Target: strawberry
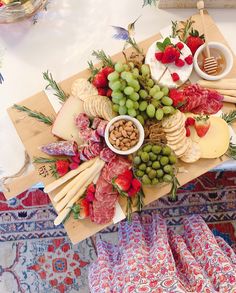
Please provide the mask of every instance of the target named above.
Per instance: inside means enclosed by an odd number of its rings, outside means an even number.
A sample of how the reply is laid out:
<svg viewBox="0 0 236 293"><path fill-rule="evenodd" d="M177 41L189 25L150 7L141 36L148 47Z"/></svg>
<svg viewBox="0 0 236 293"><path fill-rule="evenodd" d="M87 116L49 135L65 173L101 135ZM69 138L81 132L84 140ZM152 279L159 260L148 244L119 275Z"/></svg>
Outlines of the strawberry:
<svg viewBox="0 0 236 293"><path fill-rule="evenodd" d="M102 96L106 96L107 92L108 91L104 88L98 88L97 91L98 89L98 94Z"/></svg>
<svg viewBox="0 0 236 293"><path fill-rule="evenodd" d="M131 197L135 196L137 192L135 188L131 187L128 192L128 196Z"/></svg>
<svg viewBox="0 0 236 293"><path fill-rule="evenodd" d="M85 198L84 198L79 202L80 208L79 215L79 219L84 219L88 217L89 215L89 201Z"/></svg>
<svg viewBox="0 0 236 293"><path fill-rule="evenodd" d="M179 57L177 51L173 46L174 45L168 45L165 49L163 54L162 61L163 64L170 63L171 63L178 59Z"/></svg>
<svg viewBox="0 0 236 293"><path fill-rule="evenodd" d="M191 133L191 132L189 127L185 127L186 131L186 137L190 137Z"/></svg>
<svg viewBox="0 0 236 293"><path fill-rule="evenodd" d="M178 42L176 45L176 47L180 50L182 50L184 48L184 44L182 42Z"/></svg>
<svg viewBox="0 0 236 293"><path fill-rule="evenodd" d="M189 65L191 65L193 62L193 57L194 56L190 55L185 58L185 62Z"/></svg>
<svg viewBox="0 0 236 293"><path fill-rule="evenodd" d="M73 170L78 168L79 164L75 162L73 162L69 164L70 171L71 170Z"/></svg>
<svg viewBox="0 0 236 293"><path fill-rule="evenodd" d="M107 78L108 75L114 71L114 68L112 67L107 66L105 67L101 70L101 73Z"/></svg>
<svg viewBox="0 0 236 293"><path fill-rule="evenodd" d="M94 201L95 197L95 193L91 192L92 191L87 191L86 194L85 198L90 202Z"/></svg>
<svg viewBox="0 0 236 293"><path fill-rule="evenodd" d="M124 171L121 175L126 177L129 181L131 181L133 177L133 174L131 170L128 169Z"/></svg>
<svg viewBox="0 0 236 293"><path fill-rule="evenodd" d="M108 81L105 75L101 72L99 72L94 78L92 84L93 82L93 85L97 88L103 88L108 86Z"/></svg>
<svg viewBox="0 0 236 293"><path fill-rule="evenodd" d="M163 52L156 52L155 55L155 57L157 61L161 61L163 56Z"/></svg>
<svg viewBox="0 0 236 293"><path fill-rule="evenodd" d="M200 36L198 31L192 29L186 41L187 46L189 47L193 55L194 55L197 49L203 44L204 44L204 35L202 35Z"/></svg>
<svg viewBox="0 0 236 293"><path fill-rule="evenodd" d="M170 89L169 96L173 101L173 106L178 108L182 106L186 103L186 99L183 94L183 92L176 89Z"/></svg>
<svg viewBox="0 0 236 293"><path fill-rule="evenodd" d="M69 162L64 160L58 160L58 162L57 160L55 164L56 168L56 172L61 176L64 176L69 170Z"/></svg>
<svg viewBox="0 0 236 293"><path fill-rule="evenodd" d="M192 117L188 117L185 122L185 126L187 127L188 126L193 126L195 123L195 119Z"/></svg>
<svg viewBox="0 0 236 293"><path fill-rule="evenodd" d="M195 124L194 126L198 136L200 137L204 137L208 131L210 127L210 125L209 116L197 116L195 120Z"/></svg>
<svg viewBox="0 0 236 293"><path fill-rule="evenodd" d="M122 191L126 191L125 192L129 190L131 183L130 179L126 177L123 175L118 175L118 176L115 180L114 182L117 187Z"/></svg>
<svg viewBox="0 0 236 293"><path fill-rule="evenodd" d="M134 178L133 178L131 183L132 187L136 190L137 193L139 191L141 187L141 183L138 179Z"/></svg>
<svg viewBox="0 0 236 293"><path fill-rule="evenodd" d="M72 161L76 163L80 164L80 154L78 154L76 155L71 157Z"/></svg>
<svg viewBox="0 0 236 293"><path fill-rule="evenodd" d="M96 189L94 184L92 182L87 188L87 192L90 192L95 193Z"/></svg>
<svg viewBox="0 0 236 293"><path fill-rule="evenodd" d="M175 65L178 67L183 67L185 65L185 61L181 59L179 59L175 61Z"/></svg>
<svg viewBox="0 0 236 293"><path fill-rule="evenodd" d="M178 74L174 72L174 73L171 74L173 82L174 81L175 82L179 80L180 79Z"/></svg>

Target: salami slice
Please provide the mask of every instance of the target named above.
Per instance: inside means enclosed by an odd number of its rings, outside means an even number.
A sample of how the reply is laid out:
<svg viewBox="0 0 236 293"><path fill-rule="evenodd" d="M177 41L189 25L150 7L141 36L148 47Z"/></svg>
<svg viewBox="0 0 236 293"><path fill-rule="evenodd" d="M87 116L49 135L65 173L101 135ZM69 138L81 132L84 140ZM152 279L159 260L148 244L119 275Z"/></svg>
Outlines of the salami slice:
<svg viewBox="0 0 236 293"><path fill-rule="evenodd" d="M89 147L87 146L86 145L83 149L83 153L85 157L89 160L95 157L96 157L91 151Z"/></svg>
<svg viewBox="0 0 236 293"><path fill-rule="evenodd" d="M116 157L116 154L107 147L105 147L100 153L100 158L106 162L110 162L112 159Z"/></svg>
<svg viewBox="0 0 236 293"><path fill-rule="evenodd" d="M91 132L90 139L88 140L95 142L100 142L101 140L101 138L98 133L97 130L91 130Z"/></svg>
<svg viewBox="0 0 236 293"><path fill-rule="evenodd" d="M106 224L110 222L113 218L115 213L115 209L114 207L110 208L109 209L104 206L105 205L101 206L100 202L95 200L94 202L93 200L93 214L91 220L96 223L99 224Z"/></svg>
<svg viewBox="0 0 236 293"><path fill-rule="evenodd" d="M102 173L103 178L108 182L111 183L112 179L120 174L125 170L129 168L130 168L131 165L129 161L125 158L121 156L116 156L103 168Z"/></svg>
<svg viewBox="0 0 236 293"><path fill-rule="evenodd" d="M80 113L75 119L75 123L79 130L84 130L89 127L90 123L89 117L84 113Z"/></svg>
<svg viewBox="0 0 236 293"><path fill-rule="evenodd" d="M103 144L98 142L94 142L90 141L89 144L90 151L93 155L94 153L94 156L98 156L102 150L103 148Z"/></svg>
<svg viewBox="0 0 236 293"><path fill-rule="evenodd" d="M74 141L57 141L59 142L54 142L43 146L41 147L41 151L49 155L57 156L58 155L74 156L78 154L78 146L76 142Z"/></svg>
<svg viewBox="0 0 236 293"><path fill-rule="evenodd" d="M95 117L92 124L91 128L95 130L96 129L97 129L100 122L103 121L101 118L97 117Z"/></svg>
<svg viewBox="0 0 236 293"><path fill-rule="evenodd" d="M96 190L95 197L97 200L101 200L102 201L103 199L100 195L105 194L109 194L114 193L113 187L111 183L108 182L103 178L102 173L99 177L99 178L96 185ZM99 198L98 198L97 194L99 194Z"/></svg>
<svg viewBox="0 0 236 293"><path fill-rule="evenodd" d="M101 120L97 127L97 131L100 136L104 137L105 135L105 130L108 123L109 122L105 120Z"/></svg>

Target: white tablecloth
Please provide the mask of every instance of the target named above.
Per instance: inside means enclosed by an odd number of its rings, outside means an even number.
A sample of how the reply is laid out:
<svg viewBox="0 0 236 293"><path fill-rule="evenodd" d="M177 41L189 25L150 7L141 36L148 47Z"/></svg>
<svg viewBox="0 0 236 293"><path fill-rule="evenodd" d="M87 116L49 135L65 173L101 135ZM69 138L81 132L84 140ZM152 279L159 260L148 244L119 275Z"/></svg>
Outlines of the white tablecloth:
<svg viewBox="0 0 236 293"><path fill-rule="evenodd" d="M171 20L185 19L197 11L192 9L159 10L155 7L148 6L142 9L142 0L50 0L47 6L47 11L43 11L31 19L20 23L5 25L0 25L0 73L4 76L4 81L0 86L0 125L1 129L0 136L0 177L16 172L22 164L24 150L6 114L6 109L14 103L18 102L43 89L46 84L42 77L42 72L48 70L52 72L55 79L60 81L86 68L91 56L92 49L104 49L106 53L111 55L121 50L124 42L113 39L114 29L110 26L114 25L126 27L131 22L141 15L136 25L136 40L141 41L159 32L161 28L169 25ZM221 10L209 10L232 49L236 52L236 40L233 36L236 25L236 10ZM223 168L232 168L233 164L223 164Z"/></svg>

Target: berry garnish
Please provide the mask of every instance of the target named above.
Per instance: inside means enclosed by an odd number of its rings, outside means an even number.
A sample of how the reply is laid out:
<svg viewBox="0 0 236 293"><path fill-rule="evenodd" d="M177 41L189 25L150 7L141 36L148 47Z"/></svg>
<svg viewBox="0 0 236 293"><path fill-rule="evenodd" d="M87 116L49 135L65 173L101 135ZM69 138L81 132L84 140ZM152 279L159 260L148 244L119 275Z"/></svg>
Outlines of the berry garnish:
<svg viewBox="0 0 236 293"><path fill-rule="evenodd" d="M193 62L193 57L194 56L190 55L185 58L185 62L189 65L191 65Z"/></svg>
<svg viewBox="0 0 236 293"><path fill-rule="evenodd" d="M106 96L107 94L107 90L104 88L98 88L97 91L98 89L98 94L102 96Z"/></svg>
<svg viewBox="0 0 236 293"><path fill-rule="evenodd" d="M190 137L191 133L191 132L189 127L185 127L186 131L186 137Z"/></svg>
<svg viewBox="0 0 236 293"><path fill-rule="evenodd" d="M183 67L185 65L185 61L181 59L179 59L175 61L175 65L178 67Z"/></svg>
<svg viewBox="0 0 236 293"><path fill-rule="evenodd" d="M156 52L155 55L155 57L157 61L161 61L163 56L163 52Z"/></svg>
<svg viewBox="0 0 236 293"><path fill-rule="evenodd" d="M193 126L195 123L195 119L192 117L188 117L185 122L185 126L187 127L188 126Z"/></svg>
<svg viewBox="0 0 236 293"><path fill-rule="evenodd" d="M176 45L176 47L180 50L181 50L185 47L184 46L182 42L178 42Z"/></svg>
<svg viewBox="0 0 236 293"><path fill-rule="evenodd" d="M195 120L195 124L194 126L198 136L201 137L205 136L208 131L210 127L210 125L209 116L203 116L199 115L201 116L197 116Z"/></svg>
<svg viewBox="0 0 236 293"><path fill-rule="evenodd" d="M176 73L172 73L171 76L172 76L172 80L175 82L179 80L180 78L178 74Z"/></svg>

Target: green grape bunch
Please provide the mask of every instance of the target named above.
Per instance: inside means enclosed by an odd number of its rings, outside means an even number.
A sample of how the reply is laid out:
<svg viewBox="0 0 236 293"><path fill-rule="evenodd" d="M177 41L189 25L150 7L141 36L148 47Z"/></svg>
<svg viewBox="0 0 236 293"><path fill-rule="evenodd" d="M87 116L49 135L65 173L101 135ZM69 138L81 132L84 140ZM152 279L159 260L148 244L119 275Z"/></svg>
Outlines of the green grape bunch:
<svg viewBox="0 0 236 293"><path fill-rule="evenodd" d="M143 126L145 124L145 120L152 118L156 119L161 122L165 115L170 115L174 113L176 109L172 106L173 102L169 96L168 98L169 89L166 87L160 88L151 77L149 65L144 64L138 69L132 62L126 63L117 62L115 65L115 71L108 75L109 86L112 91L113 110L120 115L124 115L126 114L132 117L136 117Z"/></svg>

